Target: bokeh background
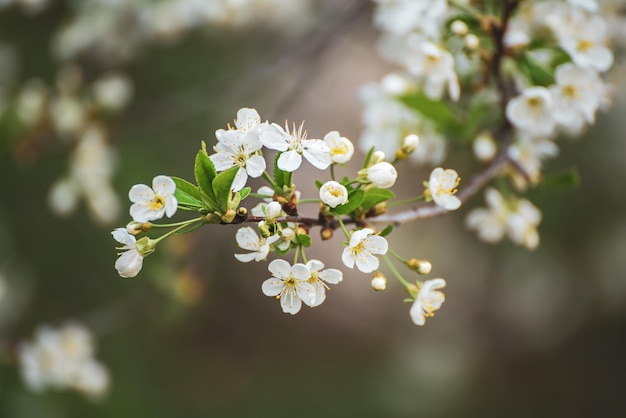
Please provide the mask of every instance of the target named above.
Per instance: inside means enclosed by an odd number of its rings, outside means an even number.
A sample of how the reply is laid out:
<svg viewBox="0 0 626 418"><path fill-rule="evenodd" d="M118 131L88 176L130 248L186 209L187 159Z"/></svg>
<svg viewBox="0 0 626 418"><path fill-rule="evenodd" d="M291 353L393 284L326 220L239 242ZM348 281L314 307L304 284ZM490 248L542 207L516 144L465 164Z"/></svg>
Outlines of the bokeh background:
<svg viewBox="0 0 626 418"><path fill-rule="evenodd" d="M362 84L380 79L389 69L376 52L377 31L371 25L372 6L366 1L307 3L283 20L206 28L139 48L122 67L134 79L134 97L128 108L111 123L111 138L119 155L113 185L124 201L124 213L115 225L97 224L83 207L64 219L53 215L47 200L51 184L67 170L67 148L48 138L38 141L28 162L17 157L18 144L32 139L14 137L0 130L0 271L4 280L0 303L0 340L3 346L0 370L0 416L10 418L107 417L258 417L626 417L626 169L626 99L618 76L613 106L583 138L561 143L561 156L547 164L546 173L577 167L581 180L579 188L564 190L537 188L528 195L543 212L540 248L531 252L507 242L494 246L483 244L462 225L467 209L483 203L480 195L456 213L395 228L389 243L403 255L429 259L434 267L431 276L447 278L446 303L424 327L415 327L409 317L403 288L390 280L388 291L376 293L369 286L369 276L344 269L344 281L331 289L324 305L290 316L282 313L276 301L261 294L261 282L269 276L264 263L242 265L234 259L236 227L207 226L193 234L168 240L147 260L138 278L120 279L113 266L116 257L110 229L127 222L125 194L134 183L148 183L159 173L191 178L193 159L201 140L214 143L214 129L225 127L240 107L256 107L264 120L304 120L311 136L319 137L334 129L357 142L361 129L361 110L355 93ZM112 380L107 398L95 403L71 392L29 393L15 365L15 347L41 323L57 325L68 319L83 321L98 337L97 357L108 367ZM56 1L35 15L14 7L0 11L0 36L19 56L17 80L38 77L52 84L58 63L50 57L50 37L72 12L69 2ZM410 196L431 170L406 164L400 167L399 195ZM339 238L321 244L315 232L311 257L322 258L328 267L341 267ZM474 167L462 155L452 155L446 163L468 180ZM313 193L312 172L299 172L294 180L305 195ZM87 61L82 64L93 71L108 64Z"/></svg>

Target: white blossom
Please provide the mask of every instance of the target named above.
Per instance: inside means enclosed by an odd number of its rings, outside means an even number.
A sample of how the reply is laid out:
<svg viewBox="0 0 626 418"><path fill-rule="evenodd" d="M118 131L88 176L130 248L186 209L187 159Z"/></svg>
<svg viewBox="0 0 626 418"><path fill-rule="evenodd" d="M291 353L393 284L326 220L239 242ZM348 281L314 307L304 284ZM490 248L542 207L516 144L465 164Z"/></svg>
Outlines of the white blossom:
<svg viewBox="0 0 626 418"><path fill-rule="evenodd" d="M343 251L342 256L342 260L345 265L350 268L354 268L355 263L359 270L365 273L370 273L378 269L379 263L379 259L373 255L378 254L383 255L387 253L388 249L388 243L384 238L374 234L374 230L365 227L364 229L353 231L348 245Z"/></svg>
<svg viewBox="0 0 626 418"><path fill-rule="evenodd" d="M444 170L443 168L439 167L432 171L428 182L430 195L436 204L448 210L455 210L459 208L461 204L460 199L455 194L457 191L457 187L460 182L460 178L455 170L449 169Z"/></svg>
<svg viewBox="0 0 626 418"><path fill-rule="evenodd" d="M444 279L440 278L436 278L422 283L416 296L413 304L410 310L410 315L413 322L417 325L421 326L425 324L426 318L434 316L434 311L438 310L445 300L445 295L438 290L445 287L446 283Z"/></svg>
<svg viewBox="0 0 626 418"><path fill-rule="evenodd" d="M243 249L251 251L250 253L240 254L235 254L235 258L241 262L260 261L266 258L270 249L270 245L279 240L281 236L273 235L267 238L259 237L257 233L250 227L243 227L238 230L236 234L236 240L239 247Z"/></svg>
<svg viewBox="0 0 626 418"><path fill-rule="evenodd" d="M506 108L506 115L509 121L517 128L535 137L550 137L554 132L555 125L553 103L549 91L544 87L537 86L525 89L522 94L510 100Z"/></svg>
<svg viewBox="0 0 626 418"><path fill-rule="evenodd" d="M277 162L278 167L283 171L292 172L296 170L300 167L303 155L314 167L324 171L331 164L330 149L328 145L323 141L318 139L307 139L308 132L303 129L303 124L296 130L295 124L290 132L287 123L285 129L276 124L271 124L268 128L264 129L260 137L263 144L268 148L276 150L281 152Z"/></svg>
<svg viewBox="0 0 626 418"><path fill-rule="evenodd" d="M485 162L492 160L495 156L497 151L497 147L496 143L493 138L489 133L484 132L478 135L474 140L472 144L472 147L474 154L478 160Z"/></svg>
<svg viewBox="0 0 626 418"><path fill-rule="evenodd" d="M606 45L606 25L603 19L598 16L594 16L589 19L583 18L574 23L572 31L560 36L560 43L563 48L570 56L575 64L580 67L592 69L599 72L605 72L613 65L614 59L612 51Z"/></svg>
<svg viewBox="0 0 626 418"><path fill-rule="evenodd" d="M96 104L105 109L111 111L119 111L127 105L131 99L133 94L133 86L131 81L126 75L115 73L111 73L95 81L92 86L92 93Z"/></svg>
<svg viewBox="0 0 626 418"><path fill-rule="evenodd" d="M262 290L265 295L277 297L280 301L283 312L294 315L299 312L303 301L310 306L314 306L316 299L316 289L307 281L311 278L311 273L308 267L304 264L298 263L292 266L284 260L280 259L275 259L268 266L268 270L272 273L273 277L264 281L262 285Z"/></svg>
<svg viewBox="0 0 626 418"><path fill-rule="evenodd" d="M338 131L331 131L325 135L323 140L329 148L330 156L332 163L342 164L347 163L351 159L354 152L354 146L350 140L340 135Z"/></svg>
<svg viewBox="0 0 626 418"><path fill-rule="evenodd" d="M152 184L152 189L145 184L134 185L129 192L129 198L133 204L130 209L130 214L134 221L139 222L147 222L160 219L165 215L169 217L173 216L177 209L178 202L174 194L176 186L173 180L169 177L162 175L154 177Z"/></svg>
<svg viewBox="0 0 626 418"><path fill-rule="evenodd" d="M130 278L134 277L138 274L142 267L144 257L138 251L136 239L133 235L129 234L125 228L118 228L111 232L114 239L124 245L124 246L117 248L122 251L116 261L115 266L120 276L124 278Z"/></svg>
<svg viewBox="0 0 626 418"><path fill-rule="evenodd" d="M409 49L406 59L406 66L410 73L421 78L424 82L424 93L430 98L434 100L441 100L446 89L452 100L457 101L460 96L460 88L458 78L454 66L454 59L450 52L435 44L417 35L413 35L408 38L407 42Z"/></svg>
<svg viewBox="0 0 626 418"><path fill-rule="evenodd" d="M393 186L397 178L397 172L394 166L387 162L383 161L375 164L367 169L367 179L373 184L377 187L382 188L389 188Z"/></svg>
<svg viewBox="0 0 626 418"><path fill-rule="evenodd" d="M510 159L518 163L524 169L525 177L513 171L513 179L516 185L520 189L524 189L527 185L528 179L533 184L539 183L542 177L542 163L545 159L557 156L560 148L553 141L546 139L540 139L526 138L522 136L517 140L508 148L507 153Z"/></svg>
<svg viewBox="0 0 626 418"><path fill-rule="evenodd" d="M328 284L337 284L343 280L343 275L341 271L336 269L324 269L324 264L318 260L310 260L306 265L310 273L310 277L307 282L312 285L315 290L315 297L313 303L308 303L308 299L302 299L306 304L312 307L318 306L322 304L326 297L325 291L328 289Z"/></svg>
<svg viewBox="0 0 626 418"><path fill-rule="evenodd" d="M348 194L347 190L344 186L339 183L335 181L328 181L322 185L319 191L319 196L321 201L331 207L334 208L339 205L342 205L346 203L348 199Z"/></svg>

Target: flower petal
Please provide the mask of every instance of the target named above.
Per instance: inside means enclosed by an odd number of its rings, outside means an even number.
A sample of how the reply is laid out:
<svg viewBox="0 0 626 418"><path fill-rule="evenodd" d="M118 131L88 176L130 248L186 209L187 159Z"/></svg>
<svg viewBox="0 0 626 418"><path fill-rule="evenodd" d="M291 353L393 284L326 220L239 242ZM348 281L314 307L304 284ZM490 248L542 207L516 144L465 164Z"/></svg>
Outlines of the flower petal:
<svg viewBox="0 0 626 418"><path fill-rule="evenodd" d="M255 178L260 177L263 173L266 167L266 163L264 159L261 155L253 155L246 161L246 170L249 176Z"/></svg>
<svg viewBox="0 0 626 418"><path fill-rule="evenodd" d="M320 140L303 140L304 149L303 154L306 159L315 167L321 170L325 170L331 164L330 151L329 147L324 141Z"/></svg>
<svg viewBox="0 0 626 418"><path fill-rule="evenodd" d="M256 252L250 252L252 253L238 254L234 254L235 258L239 261L245 263L250 262L256 259L258 253Z"/></svg>
<svg viewBox="0 0 626 418"><path fill-rule="evenodd" d="M262 284L262 292L267 296L277 296L283 291L284 285L283 281L275 278L271 278L266 280Z"/></svg>
<svg viewBox="0 0 626 418"><path fill-rule="evenodd" d="M249 227L242 227L237 231L236 235L236 239L237 243L240 248L253 251L257 251L260 246L259 241L259 237L253 229Z"/></svg>
<svg viewBox="0 0 626 418"><path fill-rule="evenodd" d="M379 266L379 260L375 256L370 253L366 251L363 251L355 255L355 259L357 267L359 270L365 273L370 273L376 270Z"/></svg>
<svg viewBox="0 0 626 418"><path fill-rule="evenodd" d="M343 251L342 256L342 261L347 267L352 269L354 266L355 262L354 255L351 250L350 247L346 247Z"/></svg>
<svg viewBox="0 0 626 418"><path fill-rule="evenodd" d="M133 235L129 234L125 228L117 228L111 232L112 235L115 240L125 245L130 248L135 248L136 244L136 239Z"/></svg>
<svg viewBox="0 0 626 418"><path fill-rule="evenodd" d="M143 258L135 249L129 250L124 253L117 259L115 263L115 267L121 277L126 278L131 278L136 276L142 268Z"/></svg>
<svg viewBox="0 0 626 418"><path fill-rule="evenodd" d="M300 311L302 303L296 292L293 288L289 288L286 292L281 295L280 301L283 312L288 313L294 315Z"/></svg>
<svg viewBox="0 0 626 418"><path fill-rule="evenodd" d="M241 167L237 170L237 172L233 181L231 185L231 189L234 193L235 192L239 191L244 188L247 182L248 178L248 174L246 170Z"/></svg>
<svg viewBox="0 0 626 418"><path fill-rule="evenodd" d="M283 152L279 157L277 163L278 167L283 171L292 172L296 170L301 166L302 158L300 154L294 150L290 150L286 152Z"/></svg>
<svg viewBox="0 0 626 418"><path fill-rule="evenodd" d="M272 124L264 128L260 136L261 141L265 147L279 151L285 151L288 149L289 137L284 131L283 128L276 124Z"/></svg>
<svg viewBox="0 0 626 418"><path fill-rule="evenodd" d="M288 278L291 272L291 268L290 264L286 261L281 259L275 259L268 265L268 269L275 277L279 278L284 279Z"/></svg>
<svg viewBox="0 0 626 418"><path fill-rule="evenodd" d="M134 203L142 201L150 201L154 197L154 193L152 189L146 185L142 184L138 184L131 187L129 193L129 197L130 201Z"/></svg>
<svg viewBox="0 0 626 418"><path fill-rule="evenodd" d="M165 212L167 216L168 217L172 217L175 213L177 210L178 206L178 202L176 198L172 195L171 195L166 198L165 205Z"/></svg>
<svg viewBox="0 0 626 418"><path fill-rule="evenodd" d="M152 183L154 192L162 196L166 196L171 195L175 192L176 188L176 184L170 177L163 175L159 175L154 178Z"/></svg>
<svg viewBox="0 0 626 418"><path fill-rule="evenodd" d="M343 273L340 270L336 269L327 269L319 273L319 278L324 281L330 284L337 284L342 281L343 277Z"/></svg>

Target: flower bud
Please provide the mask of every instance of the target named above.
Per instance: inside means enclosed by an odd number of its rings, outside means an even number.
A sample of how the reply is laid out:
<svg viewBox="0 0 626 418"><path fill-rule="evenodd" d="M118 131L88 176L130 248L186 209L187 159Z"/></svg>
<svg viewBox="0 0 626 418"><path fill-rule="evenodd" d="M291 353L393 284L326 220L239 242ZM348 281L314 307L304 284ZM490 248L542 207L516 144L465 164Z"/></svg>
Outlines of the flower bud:
<svg viewBox="0 0 626 418"><path fill-rule="evenodd" d="M269 227L265 221L259 221L258 224L258 228L260 232L262 237L266 238L272 235L272 232L271 232Z"/></svg>
<svg viewBox="0 0 626 418"><path fill-rule="evenodd" d="M247 216L248 212L247 208L243 207L239 207L237 210L237 216L242 218L246 216Z"/></svg>
<svg viewBox="0 0 626 418"><path fill-rule="evenodd" d="M497 150L497 146L492 136L488 132L483 132L478 135L475 139L473 143L473 151L477 159L481 161L486 162L491 160L495 157Z"/></svg>
<svg viewBox="0 0 626 418"><path fill-rule="evenodd" d="M465 36L468 32L468 27L466 23L460 20L456 20L451 23L450 29L452 33L458 36Z"/></svg>
<svg viewBox="0 0 626 418"><path fill-rule="evenodd" d="M322 228L320 232L322 240L329 240L333 237L334 231L332 228Z"/></svg>
<svg viewBox="0 0 626 418"><path fill-rule="evenodd" d="M407 136L403 139L402 148L402 149L405 153L409 154L415 151L419 142L419 138L416 134L412 134Z"/></svg>
<svg viewBox="0 0 626 418"><path fill-rule="evenodd" d="M280 203L276 201L274 201L269 203L266 207L265 213L267 221L272 221L280 216L282 212L282 207Z"/></svg>
<svg viewBox="0 0 626 418"><path fill-rule="evenodd" d="M465 46L469 51L473 51L477 50L480 44L480 42L479 38L475 35L470 33L465 36L463 41Z"/></svg>
<svg viewBox="0 0 626 418"><path fill-rule="evenodd" d="M374 151L372 155L369 162L370 166L372 166L385 160L385 155L383 151Z"/></svg>
<svg viewBox="0 0 626 418"><path fill-rule="evenodd" d="M151 239L147 237L144 237L136 241L136 247L137 251L142 257L146 257L155 251L156 245L156 241Z"/></svg>
<svg viewBox="0 0 626 418"><path fill-rule="evenodd" d="M372 288L377 291L382 291L386 289L386 286L387 280L383 273L377 272L372 276L371 283Z"/></svg>
<svg viewBox="0 0 626 418"><path fill-rule="evenodd" d="M408 80L404 77L396 73L390 73L384 77L381 81L381 87L384 92L390 95L401 95L405 94L410 90L411 86Z"/></svg>
<svg viewBox="0 0 626 418"><path fill-rule="evenodd" d="M393 186L397 178L397 172L394 166L387 162L382 161L377 163L371 167L367 169L367 179L373 184L377 187L382 188L389 188Z"/></svg>
<svg viewBox="0 0 626 418"><path fill-rule="evenodd" d="M430 273L432 266L430 262L426 260L420 260L413 258L407 261L407 265L409 269L418 273L418 274L425 275Z"/></svg>
<svg viewBox="0 0 626 418"><path fill-rule="evenodd" d="M348 194L347 190L344 186L339 183L335 181L328 181L322 185L319 191L319 196L322 202L331 207L334 208L339 205L342 205L346 203L348 199Z"/></svg>
<svg viewBox="0 0 626 418"><path fill-rule="evenodd" d="M148 222L143 223L134 221L130 221L126 226L126 231L131 234L133 235L137 235L141 233L141 232L145 232L152 228L152 223Z"/></svg>

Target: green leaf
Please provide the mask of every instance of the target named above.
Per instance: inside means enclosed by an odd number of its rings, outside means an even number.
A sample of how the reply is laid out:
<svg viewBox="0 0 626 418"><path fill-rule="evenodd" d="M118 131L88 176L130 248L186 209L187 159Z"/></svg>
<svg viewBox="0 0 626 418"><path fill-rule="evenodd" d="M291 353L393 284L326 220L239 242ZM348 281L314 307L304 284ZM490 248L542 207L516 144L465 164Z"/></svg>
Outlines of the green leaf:
<svg viewBox="0 0 626 418"><path fill-rule="evenodd" d="M375 149L375 148L373 145L368 151L365 157L363 167L364 168L368 167L370 161L373 153L374 153Z"/></svg>
<svg viewBox="0 0 626 418"><path fill-rule="evenodd" d="M554 173L548 174L544 176L543 187L562 191L574 189L580 185L580 174L576 168L571 168L571 169Z"/></svg>
<svg viewBox="0 0 626 418"><path fill-rule="evenodd" d="M273 172L275 187L275 193L278 195L282 195L283 191L283 186L285 186L285 176L286 172L285 172L278 167L277 163L281 153L277 153L274 162Z"/></svg>
<svg viewBox="0 0 626 418"><path fill-rule="evenodd" d="M283 250L282 250L278 248L275 249L275 252L277 256L281 257L285 255L291 251L291 246L290 246Z"/></svg>
<svg viewBox="0 0 626 418"><path fill-rule="evenodd" d="M197 153L195 161L194 172L197 184L202 192L208 197L210 201L214 202L216 201L212 186L212 183L216 176L216 172L214 164L210 159L206 151L206 145L204 141L202 143L202 149Z"/></svg>
<svg viewBox="0 0 626 418"><path fill-rule="evenodd" d="M427 118L433 121L442 129L447 128L451 125L456 125L458 120L447 104L442 101L436 101L429 98L422 92L421 92L407 96L401 97L401 101L408 106L418 111Z"/></svg>
<svg viewBox="0 0 626 418"><path fill-rule="evenodd" d="M323 184L324 184L323 182L319 180L315 180L315 184L318 190L319 189L320 189Z"/></svg>
<svg viewBox="0 0 626 418"><path fill-rule="evenodd" d="M228 169L216 175L212 182L212 190L216 199L218 207L224 211L227 209L227 203L231 194L231 189L233 181L240 167L236 166Z"/></svg>
<svg viewBox="0 0 626 418"><path fill-rule="evenodd" d="M176 185L176 190L174 194L180 205L181 205L199 208L204 206L203 205L200 192L198 187L187 181L183 179L176 177L171 177Z"/></svg>
<svg viewBox="0 0 626 418"><path fill-rule="evenodd" d="M244 187L244 188L240 190L240 200L243 200L250 195L251 189L250 187Z"/></svg>
<svg viewBox="0 0 626 418"><path fill-rule="evenodd" d="M538 64L530 55L524 54L519 62L522 69L526 74L533 84L546 87L550 85L554 84L554 77L552 73L547 69Z"/></svg>
<svg viewBox="0 0 626 418"><path fill-rule="evenodd" d="M361 205L364 209L368 209L374 206L379 203L386 201L395 197L395 194L391 191L387 189L382 189L375 187L365 190L364 198Z"/></svg>
<svg viewBox="0 0 626 418"><path fill-rule="evenodd" d="M392 232L393 228L393 225L389 225L381 231L378 235L382 237L384 237L388 235Z"/></svg>
<svg viewBox="0 0 626 418"><path fill-rule="evenodd" d="M296 238L297 242L304 247L310 247L311 245L311 236L306 234L300 234L296 236Z"/></svg>
<svg viewBox="0 0 626 418"><path fill-rule="evenodd" d="M360 206L363 201L365 193L361 189L356 190L349 194L349 198L347 203L338 206L332 210L333 213L341 215L348 214L353 211Z"/></svg>

